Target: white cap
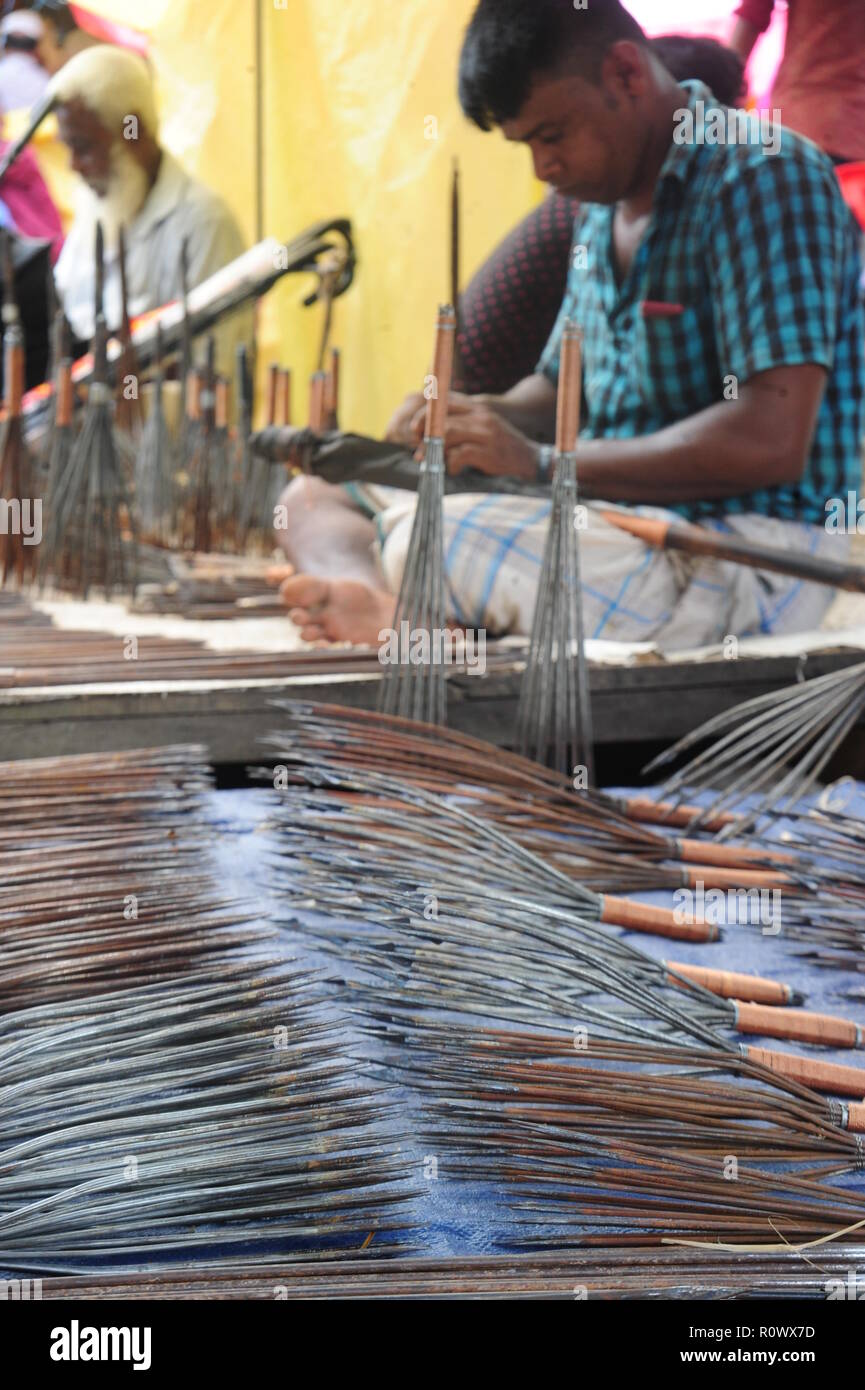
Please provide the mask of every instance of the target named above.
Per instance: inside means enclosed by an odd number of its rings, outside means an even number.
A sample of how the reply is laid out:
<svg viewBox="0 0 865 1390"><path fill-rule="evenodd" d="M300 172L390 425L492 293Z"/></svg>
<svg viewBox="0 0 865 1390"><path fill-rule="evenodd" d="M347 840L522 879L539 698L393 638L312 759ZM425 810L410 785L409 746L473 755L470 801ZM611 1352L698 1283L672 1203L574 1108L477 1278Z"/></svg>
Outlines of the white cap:
<svg viewBox="0 0 865 1390"><path fill-rule="evenodd" d="M44 28L41 18L36 13L26 10L19 10L6 15L0 23L0 35L13 34L18 34L38 41L44 35Z"/></svg>

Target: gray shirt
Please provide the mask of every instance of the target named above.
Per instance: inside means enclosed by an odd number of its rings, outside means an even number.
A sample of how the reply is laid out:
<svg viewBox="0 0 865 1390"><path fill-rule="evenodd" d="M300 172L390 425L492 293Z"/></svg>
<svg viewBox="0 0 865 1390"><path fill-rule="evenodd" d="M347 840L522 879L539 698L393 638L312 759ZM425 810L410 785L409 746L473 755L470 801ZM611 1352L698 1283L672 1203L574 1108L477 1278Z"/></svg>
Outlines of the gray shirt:
<svg viewBox="0 0 865 1390"><path fill-rule="evenodd" d="M219 196L186 173L169 152L163 151L158 176L139 214L126 229L129 312L132 317L181 298L180 253L184 237L188 239L189 289L193 288L244 252L244 242L231 211ZM94 330L94 251L90 219L73 222L54 271L57 289L74 334L82 340L90 340ZM251 340L253 309L245 308L228 317L216 332L217 368L227 375L233 374L235 346ZM105 315L109 330L116 331L121 321L121 297L119 261L116 252L105 256Z"/></svg>

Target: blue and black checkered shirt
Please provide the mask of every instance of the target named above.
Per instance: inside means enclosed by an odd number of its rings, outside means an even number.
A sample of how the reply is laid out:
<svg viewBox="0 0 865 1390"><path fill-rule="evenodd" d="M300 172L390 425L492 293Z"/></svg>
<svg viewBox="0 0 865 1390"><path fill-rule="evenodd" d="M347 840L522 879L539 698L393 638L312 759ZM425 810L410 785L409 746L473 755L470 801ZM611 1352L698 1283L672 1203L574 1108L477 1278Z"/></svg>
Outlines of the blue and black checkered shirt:
<svg viewBox="0 0 865 1390"><path fill-rule="evenodd" d="M583 435L595 438L648 435L720 401L755 374L783 365L815 363L827 368L827 382L806 471L800 484L761 490L731 498L675 508L692 518L727 512L750 512L824 523L826 499L860 492L862 435L865 428L865 336L859 292L859 232L840 192L831 162L811 142L782 127L778 153L763 152L759 116L750 116L750 143L672 143L657 184L652 218L626 278L619 285L612 257L612 207L588 204L576 218L573 256L563 308L537 369L555 381L558 374L558 346L564 317L574 317L583 331ZM686 82L691 111L701 99L707 112L718 107L709 89L699 82Z"/></svg>

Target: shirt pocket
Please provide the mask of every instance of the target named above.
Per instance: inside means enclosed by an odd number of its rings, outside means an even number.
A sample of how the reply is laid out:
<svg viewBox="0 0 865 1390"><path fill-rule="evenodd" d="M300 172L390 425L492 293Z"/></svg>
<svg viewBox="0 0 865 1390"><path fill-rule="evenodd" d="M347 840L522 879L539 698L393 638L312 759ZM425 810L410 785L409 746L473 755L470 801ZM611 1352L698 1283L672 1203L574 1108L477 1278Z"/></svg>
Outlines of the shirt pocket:
<svg viewBox="0 0 865 1390"><path fill-rule="evenodd" d="M673 422L706 407L721 398L723 385L712 366L713 352L706 350L712 341L711 325L702 324L696 309L685 307L680 314L637 316L634 332L633 377L636 390L647 412L661 424Z"/></svg>

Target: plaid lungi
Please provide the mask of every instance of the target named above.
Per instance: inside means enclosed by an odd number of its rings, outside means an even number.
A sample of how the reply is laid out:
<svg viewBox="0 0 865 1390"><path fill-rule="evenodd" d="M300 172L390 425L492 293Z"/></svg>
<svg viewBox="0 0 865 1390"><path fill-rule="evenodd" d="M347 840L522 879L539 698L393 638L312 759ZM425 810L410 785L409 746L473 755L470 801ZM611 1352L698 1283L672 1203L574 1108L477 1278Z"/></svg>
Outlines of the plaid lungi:
<svg viewBox="0 0 865 1390"><path fill-rule="evenodd" d="M830 588L728 562L655 549L606 522L599 513L605 504L587 505L587 527L579 532L586 638L625 641L653 641L670 650L721 642L725 637L802 631L818 626L835 594ZM527 634L530 630L551 506L546 499L492 494L451 494L444 502L444 543L446 596L449 620L492 635ZM381 570L387 589L398 592L414 513L415 494L392 488L351 485L348 490L358 506L375 519ZM847 538L814 525L751 514L734 514L701 523L772 547L841 560L847 556ZM637 514L679 520L677 515L658 508L635 508Z"/></svg>

